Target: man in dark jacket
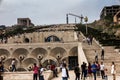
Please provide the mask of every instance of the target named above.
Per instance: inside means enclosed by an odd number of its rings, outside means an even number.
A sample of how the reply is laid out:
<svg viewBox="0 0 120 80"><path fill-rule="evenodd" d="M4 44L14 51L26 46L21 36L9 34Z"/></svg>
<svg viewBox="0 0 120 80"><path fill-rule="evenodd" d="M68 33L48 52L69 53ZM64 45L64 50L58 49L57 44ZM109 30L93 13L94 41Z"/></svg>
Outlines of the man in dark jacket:
<svg viewBox="0 0 120 80"><path fill-rule="evenodd" d="M76 79L80 80L80 71L79 64L76 64L78 65L74 68L74 72L76 76L75 80L78 80Z"/></svg>

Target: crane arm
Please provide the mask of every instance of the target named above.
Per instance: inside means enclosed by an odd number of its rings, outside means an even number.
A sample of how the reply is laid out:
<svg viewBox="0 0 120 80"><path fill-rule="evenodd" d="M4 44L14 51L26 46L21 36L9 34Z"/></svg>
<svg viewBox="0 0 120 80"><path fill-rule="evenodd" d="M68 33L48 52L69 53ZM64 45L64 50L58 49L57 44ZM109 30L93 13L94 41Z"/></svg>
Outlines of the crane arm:
<svg viewBox="0 0 120 80"><path fill-rule="evenodd" d="M81 16L80 16L70 13L67 14L70 15L80 18L84 18Z"/></svg>

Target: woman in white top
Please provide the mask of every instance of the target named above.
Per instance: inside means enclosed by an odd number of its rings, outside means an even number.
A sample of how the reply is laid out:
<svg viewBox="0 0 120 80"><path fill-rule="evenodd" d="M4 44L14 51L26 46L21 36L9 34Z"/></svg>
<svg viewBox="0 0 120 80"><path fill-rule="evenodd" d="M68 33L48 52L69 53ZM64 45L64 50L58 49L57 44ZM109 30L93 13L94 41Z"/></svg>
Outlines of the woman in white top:
<svg viewBox="0 0 120 80"><path fill-rule="evenodd" d="M62 80L68 80L69 77L68 70L66 67L66 65L67 64L63 63L62 72Z"/></svg>
<svg viewBox="0 0 120 80"><path fill-rule="evenodd" d="M114 62L112 62L111 69L111 73L113 76L113 80L116 80L116 75L115 77L116 71L116 67Z"/></svg>
<svg viewBox="0 0 120 80"><path fill-rule="evenodd" d="M105 75L104 69L105 71L105 67L103 63L104 62L101 62L100 67L100 68L102 79L104 79Z"/></svg>

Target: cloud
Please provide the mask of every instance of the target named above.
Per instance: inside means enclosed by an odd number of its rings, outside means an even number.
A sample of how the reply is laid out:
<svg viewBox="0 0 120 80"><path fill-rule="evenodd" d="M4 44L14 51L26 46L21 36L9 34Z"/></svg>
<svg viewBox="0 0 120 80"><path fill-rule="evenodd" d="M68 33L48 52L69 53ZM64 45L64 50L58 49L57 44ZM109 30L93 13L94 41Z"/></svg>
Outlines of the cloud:
<svg viewBox="0 0 120 80"><path fill-rule="evenodd" d="M90 22L94 21L95 19L99 19L99 16L102 9L105 5L110 5L115 4L117 3L113 1L115 0L3 0L1 5L0 8L0 24L11 25L16 24L16 19L20 17L29 17L35 25L47 24L66 23L66 14L69 13L73 13L80 16L82 14L84 16L88 16ZM74 18L75 17L71 16L70 17L71 22L74 22Z"/></svg>

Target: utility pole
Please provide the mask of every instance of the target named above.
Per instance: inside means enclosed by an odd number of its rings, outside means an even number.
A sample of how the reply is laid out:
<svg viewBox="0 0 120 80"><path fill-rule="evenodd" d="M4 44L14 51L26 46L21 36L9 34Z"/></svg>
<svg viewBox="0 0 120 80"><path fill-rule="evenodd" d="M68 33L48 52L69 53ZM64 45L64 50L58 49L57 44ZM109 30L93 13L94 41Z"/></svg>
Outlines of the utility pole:
<svg viewBox="0 0 120 80"><path fill-rule="evenodd" d="M88 33L87 25L88 19L87 15L84 19L84 20L86 23L86 36Z"/></svg>
<svg viewBox="0 0 120 80"><path fill-rule="evenodd" d="M69 23L68 20L68 14L66 14L66 23L68 24Z"/></svg>

